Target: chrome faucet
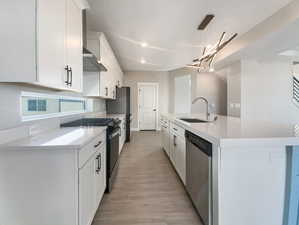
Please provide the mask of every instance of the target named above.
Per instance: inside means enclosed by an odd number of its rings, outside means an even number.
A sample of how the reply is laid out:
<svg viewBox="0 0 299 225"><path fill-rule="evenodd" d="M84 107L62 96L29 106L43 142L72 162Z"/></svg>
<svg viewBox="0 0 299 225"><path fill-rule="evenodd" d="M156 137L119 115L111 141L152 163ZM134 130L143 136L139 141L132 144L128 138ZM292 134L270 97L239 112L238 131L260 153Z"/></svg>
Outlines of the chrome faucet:
<svg viewBox="0 0 299 225"><path fill-rule="evenodd" d="M192 104L194 104L199 100L203 100L206 104L206 119L209 120L210 114L210 112L209 103L207 99L203 97L199 97L195 98L192 102Z"/></svg>

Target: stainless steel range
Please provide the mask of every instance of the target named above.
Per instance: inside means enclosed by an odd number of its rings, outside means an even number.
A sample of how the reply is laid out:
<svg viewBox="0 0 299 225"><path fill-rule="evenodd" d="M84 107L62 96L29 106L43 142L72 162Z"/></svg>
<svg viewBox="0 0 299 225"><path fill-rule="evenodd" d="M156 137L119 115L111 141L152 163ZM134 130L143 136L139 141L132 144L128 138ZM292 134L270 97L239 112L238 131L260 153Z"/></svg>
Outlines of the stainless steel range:
<svg viewBox="0 0 299 225"><path fill-rule="evenodd" d="M119 147L120 125L121 121L117 119L101 118L86 118L78 120L67 123L61 124L61 127L77 127L84 126L82 127L91 126L107 126L107 137L106 135L107 143L107 167L106 171L107 171L106 177L107 175L107 185L106 192L111 192L113 183L116 178L117 173L119 164Z"/></svg>

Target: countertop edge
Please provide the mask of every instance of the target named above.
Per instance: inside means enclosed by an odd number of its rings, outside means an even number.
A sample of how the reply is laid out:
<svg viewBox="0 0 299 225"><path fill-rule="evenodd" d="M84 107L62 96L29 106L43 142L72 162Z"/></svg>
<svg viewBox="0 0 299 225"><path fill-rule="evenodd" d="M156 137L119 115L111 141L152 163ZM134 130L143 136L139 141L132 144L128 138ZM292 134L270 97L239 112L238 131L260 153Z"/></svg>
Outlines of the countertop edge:
<svg viewBox="0 0 299 225"><path fill-rule="evenodd" d="M0 151L7 151L22 150L26 151L35 150L40 150L44 151L51 150L70 150L79 151L83 148L95 138L107 130L107 127L101 127L101 129L100 129L92 135L84 140L82 143L78 144L55 145L33 145L29 146L25 145L18 145L14 146L11 142L6 144L0 145ZM17 140L13 142L17 142L31 137L26 137L28 138L24 138ZM70 129L68 128L57 128L57 131L61 129ZM44 135L44 133L42 133L38 135Z"/></svg>
<svg viewBox="0 0 299 225"><path fill-rule="evenodd" d="M177 119L175 115L167 113L169 114L162 113L161 116L168 118L168 120L185 129L186 130L190 131L190 132L203 138L215 145L219 146L221 148L235 148L240 147L246 145L246 147L280 147L295 146L299 146L299 137L269 137L261 138L263 137L255 138L231 138L219 137L211 136L211 135L195 129L191 127L186 123Z"/></svg>

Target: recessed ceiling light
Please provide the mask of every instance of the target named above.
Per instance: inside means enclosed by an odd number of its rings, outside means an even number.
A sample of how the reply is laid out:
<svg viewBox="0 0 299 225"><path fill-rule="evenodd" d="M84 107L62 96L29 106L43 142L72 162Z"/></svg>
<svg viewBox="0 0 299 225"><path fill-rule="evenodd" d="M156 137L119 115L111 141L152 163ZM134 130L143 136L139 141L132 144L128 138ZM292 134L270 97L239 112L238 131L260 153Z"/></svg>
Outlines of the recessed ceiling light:
<svg viewBox="0 0 299 225"><path fill-rule="evenodd" d="M147 48L148 44L147 42L143 42L142 41L141 46L145 48L146 46Z"/></svg>
<svg viewBox="0 0 299 225"><path fill-rule="evenodd" d="M146 60L145 59L141 59L141 63L144 64L146 63Z"/></svg>

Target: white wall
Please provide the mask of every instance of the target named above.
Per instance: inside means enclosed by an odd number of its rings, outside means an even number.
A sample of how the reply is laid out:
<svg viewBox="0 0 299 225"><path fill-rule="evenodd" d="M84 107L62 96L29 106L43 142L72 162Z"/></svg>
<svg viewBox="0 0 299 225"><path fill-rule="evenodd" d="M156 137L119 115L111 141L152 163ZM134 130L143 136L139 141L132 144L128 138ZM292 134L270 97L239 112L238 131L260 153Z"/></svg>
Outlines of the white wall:
<svg viewBox="0 0 299 225"><path fill-rule="evenodd" d="M186 68L182 68L180 69L174 70L169 72L169 109L168 109L170 113L175 113L175 97L174 99L175 93L175 78L179 77L183 77L187 75L191 75L191 102L196 96L196 87L197 75L193 70Z"/></svg>
<svg viewBox="0 0 299 225"><path fill-rule="evenodd" d="M135 72L125 72L124 77L124 85L130 87L131 89L131 111L133 118L131 126L134 130L138 128L138 94L137 83L140 82L157 82L159 85L159 113L167 113L168 111L168 105L169 83L169 73L167 72L137 71L133 71Z"/></svg>
<svg viewBox="0 0 299 225"><path fill-rule="evenodd" d="M295 42L298 43L297 38L292 38L298 36L297 29L298 25L296 23L294 27L291 27L290 31L292 35L287 34L288 30L283 30L297 21L298 23L299 15L299 1L293 0L287 5L279 10L271 16L266 19L262 22L258 24L250 30L237 38L221 51L217 55L214 62L218 65L225 65L230 62L236 61L236 60L241 58L240 55L246 55L250 54L255 57L257 57L266 52L271 51L276 54L273 50L279 45L288 45ZM280 37L274 45L271 38L276 32ZM289 48L285 46L282 50ZM255 52L259 49L259 53Z"/></svg>
<svg viewBox="0 0 299 225"><path fill-rule="evenodd" d="M239 117L241 116L241 64L242 66L241 61L237 61L226 67L216 72L222 74L227 80L227 114L228 116Z"/></svg>
<svg viewBox="0 0 299 225"><path fill-rule="evenodd" d="M290 124L299 123L299 109L294 104L292 100L292 69L291 62L267 61L243 60L242 63L241 92L241 100L242 104L241 111L241 117L245 120L256 120L269 122L273 122L281 124Z"/></svg>
<svg viewBox="0 0 299 225"><path fill-rule="evenodd" d="M202 96L208 99L208 100L213 106L213 112L219 114L226 115L226 98L227 94L226 81L226 77L221 74L213 73L200 73L200 74L193 70L186 68L181 68L181 69L170 71L170 86L169 88L170 92L169 97L170 95L169 104L169 112L174 113L174 92L175 94L174 82L175 78L180 76L191 75L191 100L199 96ZM205 112L206 108L205 103L200 101L191 106L191 113L198 113Z"/></svg>
<svg viewBox="0 0 299 225"><path fill-rule="evenodd" d="M175 98L174 103L175 111L173 111L177 114L187 113L191 113L191 75L184 75L186 76L175 77L175 83L174 94Z"/></svg>
<svg viewBox="0 0 299 225"><path fill-rule="evenodd" d="M31 86L17 85L4 84L0 84L0 130L17 127L20 126L30 124L40 123L42 121L22 122L21 111L21 92L24 91L53 94L58 95L82 97L82 95L70 92L62 92L39 88ZM93 107L92 111L97 112L106 112L105 105L105 100L95 99L93 101ZM59 119L51 119L52 122ZM45 121L49 119L45 119Z"/></svg>
<svg viewBox="0 0 299 225"><path fill-rule="evenodd" d="M201 73L197 75L197 79L196 96L202 96L206 98L208 98L207 99L211 105L211 109L213 113L216 113L222 115L226 115L227 113L227 90L226 77L222 77L220 74L214 73ZM202 113L206 112L205 103L201 101L197 101L192 107L191 113Z"/></svg>

